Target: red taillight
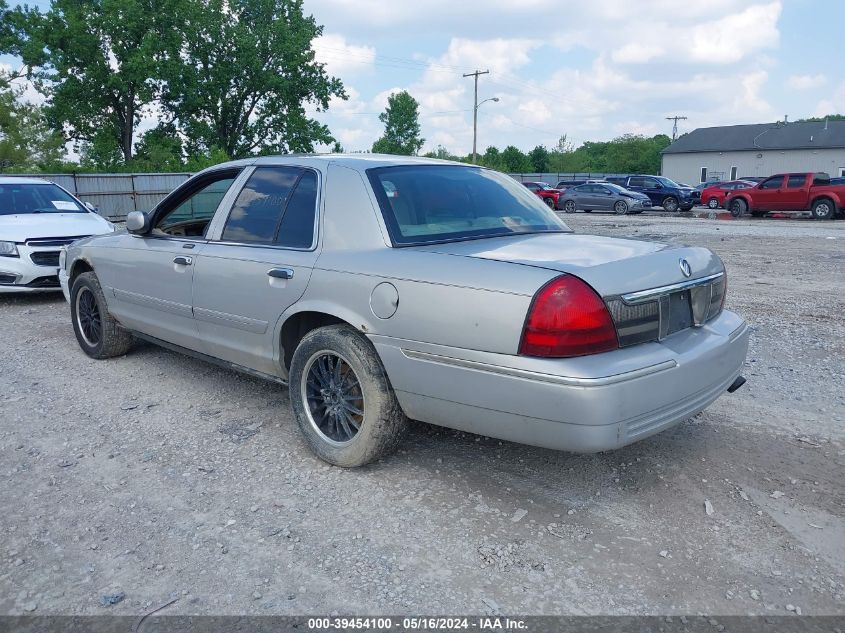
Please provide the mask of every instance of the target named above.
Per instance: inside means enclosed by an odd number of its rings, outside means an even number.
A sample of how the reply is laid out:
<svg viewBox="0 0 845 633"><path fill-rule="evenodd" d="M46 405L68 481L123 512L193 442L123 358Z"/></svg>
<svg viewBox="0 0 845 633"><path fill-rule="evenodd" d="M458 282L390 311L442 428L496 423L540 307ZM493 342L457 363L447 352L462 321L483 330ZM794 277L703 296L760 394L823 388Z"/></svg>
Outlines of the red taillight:
<svg viewBox="0 0 845 633"><path fill-rule="evenodd" d="M573 357L609 351L618 348L618 339L609 311L600 297L589 285L576 277L565 275L552 280L540 289L533 299L524 327L519 351L521 355L545 357Z"/></svg>

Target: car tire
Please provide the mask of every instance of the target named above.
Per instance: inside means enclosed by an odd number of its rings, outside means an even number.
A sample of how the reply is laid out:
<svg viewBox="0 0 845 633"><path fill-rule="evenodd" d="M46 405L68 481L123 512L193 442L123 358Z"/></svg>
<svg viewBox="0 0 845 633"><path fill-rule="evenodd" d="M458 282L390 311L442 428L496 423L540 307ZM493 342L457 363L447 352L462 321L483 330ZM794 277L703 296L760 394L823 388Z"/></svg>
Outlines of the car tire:
<svg viewBox="0 0 845 633"><path fill-rule="evenodd" d="M545 198L543 199L545 203L550 209L554 210L555 206L555 201L551 198Z"/></svg>
<svg viewBox="0 0 845 633"><path fill-rule="evenodd" d="M70 292L71 318L75 335L82 350L91 358L104 359L125 355L133 345L133 336L121 326L109 313L104 293L94 272L85 272L76 277L73 281Z"/></svg>
<svg viewBox="0 0 845 633"><path fill-rule="evenodd" d="M291 404L299 427L312 451L323 460L337 466L350 468L364 465L384 457L395 451L407 432L410 424L399 404L378 354L370 342L349 325L333 325L313 330L305 335L293 353L289 378Z"/></svg>
<svg viewBox="0 0 845 633"><path fill-rule="evenodd" d="M665 211L670 212L677 212L679 208L678 199L673 196L668 196L664 198L661 205Z"/></svg>
<svg viewBox="0 0 845 633"><path fill-rule="evenodd" d="M729 209L732 216L738 218L745 214L748 208L748 206L744 199L735 199L730 202Z"/></svg>
<svg viewBox="0 0 845 633"><path fill-rule="evenodd" d="M576 206L575 202L571 200L568 200L564 202L564 206L563 206L565 213L575 213L576 211Z"/></svg>
<svg viewBox="0 0 845 633"><path fill-rule="evenodd" d="M618 200L614 205L613 209L615 214L620 215L624 215L628 214L629 210L628 204L623 200Z"/></svg>
<svg viewBox="0 0 845 633"><path fill-rule="evenodd" d="M836 210L834 202L827 198L821 198L812 205L811 214L814 219L822 220L833 219L836 214Z"/></svg>
<svg viewBox="0 0 845 633"><path fill-rule="evenodd" d="M714 210L719 208L719 202L717 198L715 197L711 197L708 201L707 205L709 209Z"/></svg>

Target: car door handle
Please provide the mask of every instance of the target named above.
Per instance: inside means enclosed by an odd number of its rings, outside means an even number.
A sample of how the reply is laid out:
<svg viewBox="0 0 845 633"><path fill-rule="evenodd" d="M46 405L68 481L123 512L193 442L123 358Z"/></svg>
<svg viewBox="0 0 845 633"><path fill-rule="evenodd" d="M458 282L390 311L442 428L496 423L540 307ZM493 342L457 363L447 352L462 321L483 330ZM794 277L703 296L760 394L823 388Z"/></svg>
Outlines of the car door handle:
<svg viewBox="0 0 845 633"><path fill-rule="evenodd" d="M289 268L276 268L270 269L267 273L267 275L273 278L288 280L292 279L294 274L294 270Z"/></svg>
<svg viewBox="0 0 845 633"><path fill-rule="evenodd" d="M184 256L176 256L173 260L174 264L180 265L187 266L192 264L192 257Z"/></svg>

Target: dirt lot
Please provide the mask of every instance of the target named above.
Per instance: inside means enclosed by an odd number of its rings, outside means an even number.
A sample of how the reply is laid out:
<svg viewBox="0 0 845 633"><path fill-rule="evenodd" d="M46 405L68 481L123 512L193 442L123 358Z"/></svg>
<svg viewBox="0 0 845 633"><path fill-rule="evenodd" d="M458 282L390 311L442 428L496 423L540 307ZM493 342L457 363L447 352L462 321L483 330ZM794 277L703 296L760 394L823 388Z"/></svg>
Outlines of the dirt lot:
<svg viewBox="0 0 845 633"><path fill-rule="evenodd" d="M564 217L577 231L706 245L721 253L729 269L729 307L743 314L754 328L744 388L678 428L617 452L590 456L564 454L418 425L398 455L364 469L346 471L325 465L309 454L294 425L285 389L147 345L139 345L129 356L104 362L90 360L78 349L61 296L0 297L3 332L0 347L0 613L138 614L177 598L162 614L435 613L578 614L841 614L845 613L845 326L845 221L727 221L651 216L621 217L578 214ZM104 607L104 596L124 593L124 600Z"/></svg>

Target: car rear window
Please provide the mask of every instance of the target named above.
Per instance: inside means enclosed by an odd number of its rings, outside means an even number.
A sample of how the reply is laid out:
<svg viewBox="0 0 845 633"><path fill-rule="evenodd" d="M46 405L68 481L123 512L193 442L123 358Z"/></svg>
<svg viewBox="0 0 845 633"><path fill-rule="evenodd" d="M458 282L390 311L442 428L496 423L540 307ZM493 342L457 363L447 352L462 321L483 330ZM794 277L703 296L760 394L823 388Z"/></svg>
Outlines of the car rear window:
<svg viewBox="0 0 845 633"><path fill-rule="evenodd" d="M568 227L538 198L510 177L490 170L474 167L429 165L406 165L371 169L367 173L377 198L394 245L411 245L518 234L545 232L569 232Z"/></svg>
<svg viewBox="0 0 845 633"><path fill-rule="evenodd" d="M0 184L0 215L55 213L88 213L70 194L54 184L50 183L39 184L22 183L20 184Z"/></svg>

